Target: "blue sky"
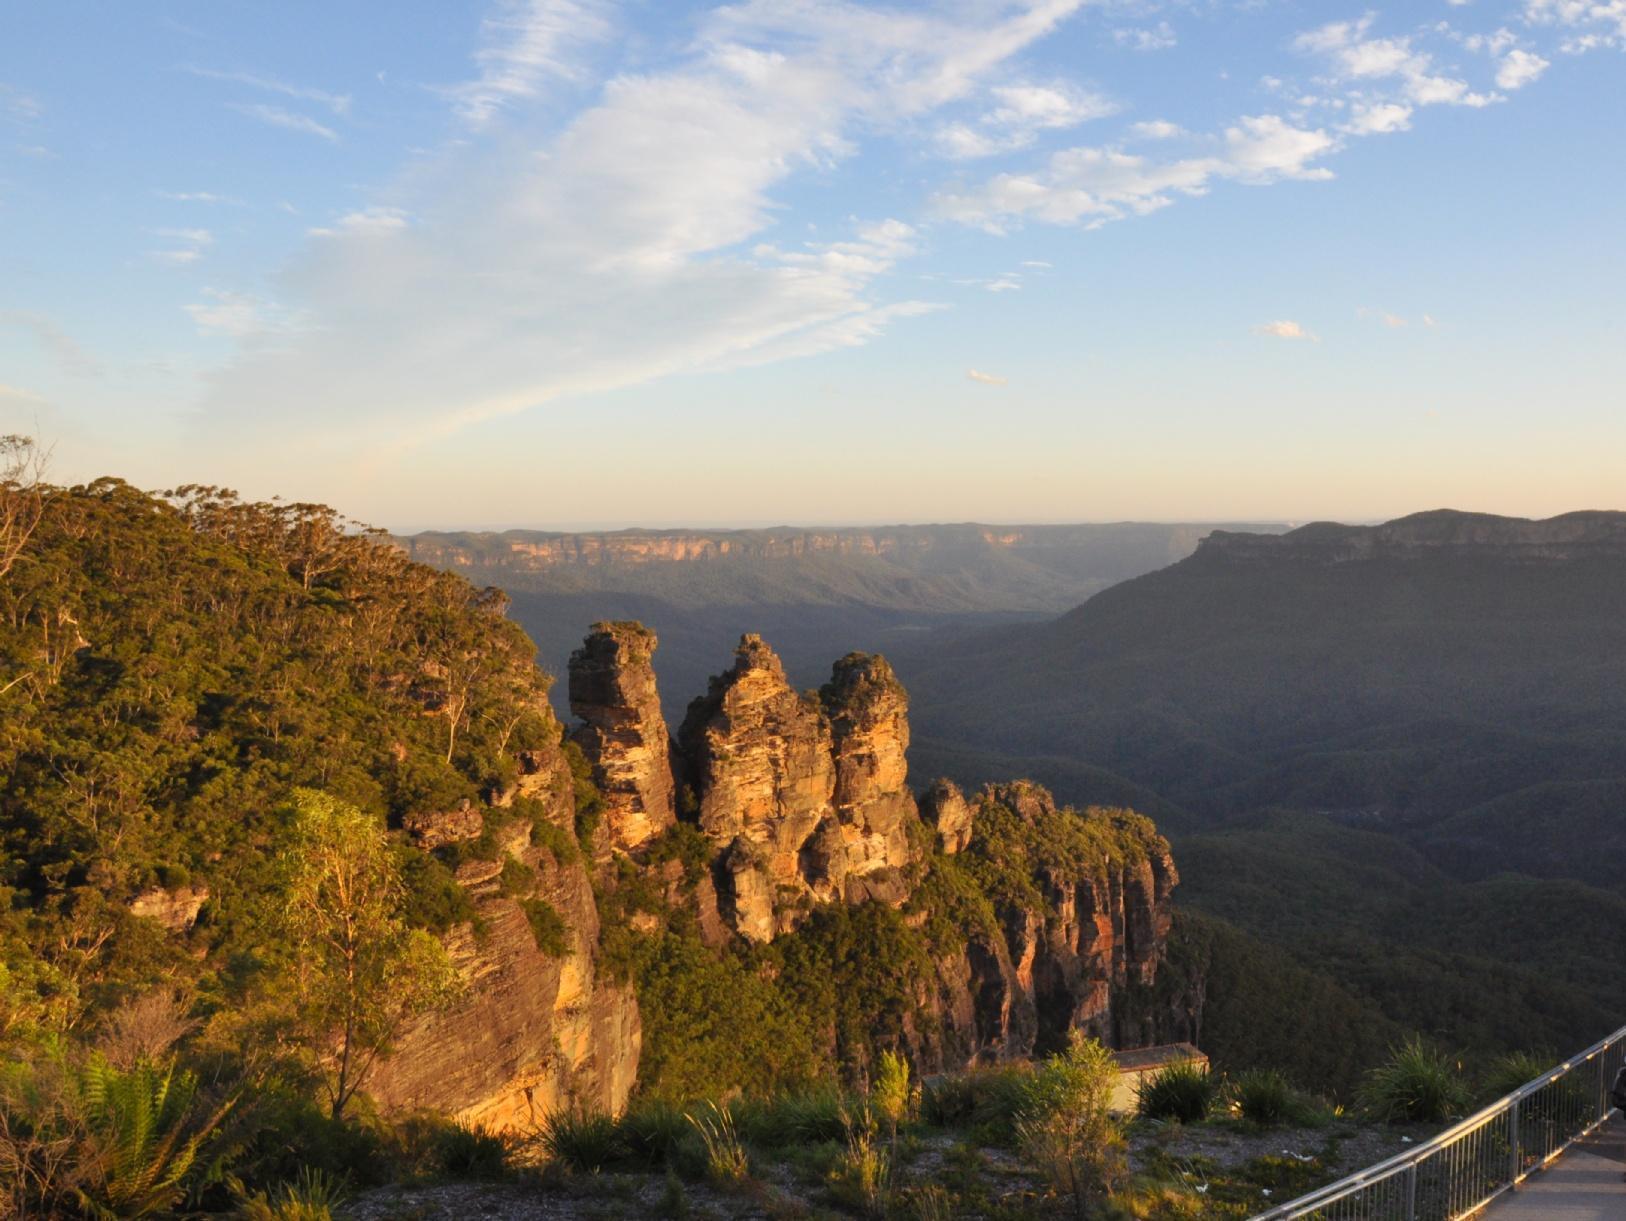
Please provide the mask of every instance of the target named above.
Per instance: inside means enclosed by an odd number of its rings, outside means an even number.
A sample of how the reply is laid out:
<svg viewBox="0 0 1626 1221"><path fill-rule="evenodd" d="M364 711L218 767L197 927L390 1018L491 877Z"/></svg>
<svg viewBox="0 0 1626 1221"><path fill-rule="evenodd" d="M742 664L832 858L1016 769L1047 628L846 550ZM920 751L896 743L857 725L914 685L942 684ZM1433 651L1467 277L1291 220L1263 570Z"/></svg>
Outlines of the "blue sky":
<svg viewBox="0 0 1626 1221"><path fill-rule="evenodd" d="M0 430L41 434L62 481L115 473L149 488L199 481L325 502L388 527L808 522L1378 518L1443 505L1534 515L1626 502L1626 0L1426 0L1377 8L1319 0L947 0L889 5L817 0L516 0L374 4L34 1L0 7Z"/></svg>

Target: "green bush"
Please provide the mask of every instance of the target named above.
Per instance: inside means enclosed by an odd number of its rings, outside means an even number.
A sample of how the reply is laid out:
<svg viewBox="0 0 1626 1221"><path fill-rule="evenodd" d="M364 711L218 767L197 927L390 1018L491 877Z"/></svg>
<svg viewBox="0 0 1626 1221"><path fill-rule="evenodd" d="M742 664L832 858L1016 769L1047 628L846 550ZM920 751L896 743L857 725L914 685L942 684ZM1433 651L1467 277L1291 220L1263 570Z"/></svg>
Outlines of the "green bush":
<svg viewBox="0 0 1626 1221"><path fill-rule="evenodd" d="M845 1140L827 1179L831 1194L838 1202L866 1217L878 1218L885 1215L890 1194L892 1163L890 1151L882 1147L878 1139L876 1116L867 1104L853 1112L844 1112Z"/></svg>
<svg viewBox="0 0 1626 1221"><path fill-rule="evenodd" d="M1558 1057L1542 1053L1513 1052L1499 1057L1493 1061L1484 1076L1479 1093L1486 1102L1495 1101L1513 1092L1552 1069L1558 1062Z"/></svg>
<svg viewBox="0 0 1626 1221"><path fill-rule="evenodd" d="M1016 1117L1029 1099L1033 1075L1033 1069L1024 1063L982 1068L938 1078L924 1086L922 1101L922 1118L933 1126L992 1130L1004 1134L1002 1139L1008 1143Z"/></svg>
<svg viewBox="0 0 1626 1221"><path fill-rule="evenodd" d="M1206 1068L1192 1063L1177 1063L1150 1075L1143 1075L1136 1085L1137 1112L1143 1119L1176 1120L1186 1123L1199 1122L1206 1117L1216 1094L1216 1084Z"/></svg>
<svg viewBox="0 0 1626 1221"><path fill-rule="evenodd" d="M571 1171L597 1174L627 1155L627 1151L622 1132L615 1119L601 1111L571 1108L558 1110L545 1118L538 1134L539 1144L549 1159Z"/></svg>
<svg viewBox="0 0 1626 1221"><path fill-rule="evenodd" d="M1282 1073L1269 1069L1257 1069L1244 1072L1231 1083L1228 1089L1230 1111L1238 1117L1265 1127L1286 1124L1309 1125L1321 1119L1321 1109L1309 1098L1294 1088Z"/></svg>
<svg viewBox="0 0 1626 1221"><path fill-rule="evenodd" d="M519 900L520 906L531 928L537 949L552 957L564 957L572 952L567 922L547 900L540 897L532 897Z"/></svg>
<svg viewBox="0 0 1626 1221"><path fill-rule="evenodd" d="M693 1130L683 1110L675 1105L661 1100L644 1100L628 1108L619 1121L621 1142L629 1159L650 1169L672 1165L677 1159L679 1147L692 1138Z"/></svg>
<svg viewBox="0 0 1626 1221"><path fill-rule="evenodd" d="M571 833L551 822L542 814L538 814L533 821L530 836L531 845L543 848L549 852L560 867L567 866L581 859L580 845Z"/></svg>
<svg viewBox="0 0 1626 1221"><path fill-rule="evenodd" d="M499 892L506 897L518 897L530 894L535 889L536 877L534 870L511 855L505 855L499 879Z"/></svg>
<svg viewBox="0 0 1626 1221"><path fill-rule="evenodd" d="M1016 1122L1017 1144L1028 1161L1046 1177L1060 1201L1082 1220L1111 1194L1128 1176L1127 1145L1121 1128L1108 1110L1118 1068L1110 1050L1074 1030L1067 1050L1043 1062L1034 1072Z"/></svg>
<svg viewBox="0 0 1626 1221"><path fill-rule="evenodd" d="M1461 1113L1468 1101L1468 1091L1460 1075L1460 1067L1449 1057L1414 1038L1392 1050L1389 1060L1368 1073L1360 1093L1361 1102L1374 1116L1387 1122L1442 1122Z"/></svg>
<svg viewBox="0 0 1626 1221"><path fill-rule="evenodd" d="M871 1089L870 1100L872 1106L895 1134L899 1125L910 1117L916 1101L915 1093L911 1086L908 1062L901 1056L891 1051L882 1052Z"/></svg>
<svg viewBox="0 0 1626 1221"><path fill-rule="evenodd" d="M232 1183L237 1206L236 1215L243 1221L331 1221L346 1201L347 1195L342 1180L335 1180L317 1169L303 1168L293 1181L279 1184L268 1191L249 1192L238 1182Z"/></svg>
<svg viewBox="0 0 1626 1221"><path fill-rule="evenodd" d="M689 1113L687 1118L698 1134L704 1147L707 1177L717 1183L732 1185L744 1183L750 1176L749 1160L735 1127L732 1115L727 1108L719 1108L715 1102L709 1102L704 1109Z"/></svg>
<svg viewBox="0 0 1626 1221"><path fill-rule="evenodd" d="M845 1113L846 1099L832 1086L825 1085L794 1093L779 1094L767 1099L737 1101L730 1106L731 1115L740 1132L753 1144L771 1150L841 1139L846 1133Z"/></svg>

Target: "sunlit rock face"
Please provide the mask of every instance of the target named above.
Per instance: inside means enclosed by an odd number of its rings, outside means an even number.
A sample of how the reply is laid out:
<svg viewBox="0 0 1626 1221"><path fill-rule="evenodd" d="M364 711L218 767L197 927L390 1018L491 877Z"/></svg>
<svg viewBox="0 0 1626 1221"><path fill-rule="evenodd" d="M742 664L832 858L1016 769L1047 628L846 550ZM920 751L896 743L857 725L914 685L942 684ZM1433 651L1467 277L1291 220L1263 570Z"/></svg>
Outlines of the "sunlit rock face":
<svg viewBox="0 0 1626 1221"><path fill-rule="evenodd" d="M588 871L579 854L559 861L548 848L532 844L529 823L504 824L501 851L531 869L536 881L528 894L504 895L500 881L501 865L474 859L459 869L457 878L475 904L481 930L461 924L446 937L446 945L465 985L461 999L447 1009L417 1020L398 1038L394 1054L380 1063L366 1088L387 1112L430 1108L499 1129L525 1129L550 1112L573 1104L614 1112L623 1107L637 1077L642 1027L633 987L606 980L599 969L599 916ZM516 793L541 803L545 821L574 837L575 804L570 770L560 747L525 752ZM526 901L544 901L565 921L566 953L557 955L539 947L524 907Z"/></svg>
<svg viewBox="0 0 1626 1221"><path fill-rule="evenodd" d="M797 693L787 681L780 660L758 636L743 637L732 668L712 680L707 694L691 705L679 735L680 749L695 791L700 829L720 849L723 912L736 931L753 940L767 940L796 926L813 904L873 898L900 904L908 889L899 871L913 859L906 823L917 818L914 800L906 785L907 699L884 660L855 653L836 664L831 680L820 693Z"/></svg>
<svg viewBox="0 0 1626 1221"><path fill-rule="evenodd" d="M657 641L655 634L637 623L598 623L569 660L569 700L572 713L582 722L570 734L593 767L593 779L606 801L606 822L612 848L624 851L636 850L675 823L674 788L670 738L659 704L653 662Z"/></svg>

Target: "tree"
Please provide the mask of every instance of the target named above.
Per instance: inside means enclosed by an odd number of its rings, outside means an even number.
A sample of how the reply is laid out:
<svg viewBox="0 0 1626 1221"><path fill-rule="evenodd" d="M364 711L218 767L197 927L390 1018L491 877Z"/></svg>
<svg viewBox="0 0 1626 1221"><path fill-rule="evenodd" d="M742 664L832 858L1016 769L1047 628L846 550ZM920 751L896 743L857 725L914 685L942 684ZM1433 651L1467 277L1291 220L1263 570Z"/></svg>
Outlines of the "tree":
<svg viewBox="0 0 1626 1221"><path fill-rule="evenodd" d="M16 563L38 524L44 509L45 490L42 480L46 456L31 438L19 435L0 435L0 581L4 581Z"/></svg>
<svg viewBox="0 0 1626 1221"><path fill-rule="evenodd" d="M388 1055L394 1038L408 1019L449 1002L459 989L457 974L439 941L426 932L408 928L403 917L405 889L381 819L320 792L298 790L290 843L281 860L287 885L282 918L291 960L287 977L299 1027L326 1070L332 1116L340 1118L380 1057Z"/></svg>
<svg viewBox="0 0 1626 1221"><path fill-rule="evenodd" d="M1039 1066L1029 1083L1027 1100L1017 1115L1016 1134L1023 1153L1049 1178L1058 1196L1070 1201L1076 1217L1083 1218L1127 1176L1126 1143L1120 1127L1108 1110L1117 1070L1112 1053L1099 1042L1073 1030L1068 1048Z"/></svg>

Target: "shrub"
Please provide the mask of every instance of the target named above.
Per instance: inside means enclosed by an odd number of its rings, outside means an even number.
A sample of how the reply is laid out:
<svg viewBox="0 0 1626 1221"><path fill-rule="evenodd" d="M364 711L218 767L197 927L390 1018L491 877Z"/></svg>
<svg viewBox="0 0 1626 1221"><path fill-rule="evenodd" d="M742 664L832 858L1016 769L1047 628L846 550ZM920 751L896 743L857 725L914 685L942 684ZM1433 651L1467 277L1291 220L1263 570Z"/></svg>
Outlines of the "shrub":
<svg viewBox="0 0 1626 1221"><path fill-rule="evenodd" d="M568 924L553 905L540 896L519 900L520 905L531 928L536 946L540 951L552 957L564 957L571 953Z"/></svg>
<svg viewBox="0 0 1626 1221"><path fill-rule="evenodd" d="M510 854L505 856L499 878L499 892L506 897L517 897L529 894L536 886L536 876L534 870Z"/></svg>
<svg viewBox="0 0 1626 1221"><path fill-rule="evenodd" d="M1150 1119L1171 1119L1187 1123L1200 1121L1206 1117L1215 1096L1215 1083L1206 1068L1190 1063L1177 1063L1140 1079L1136 1086L1137 1114Z"/></svg>
<svg viewBox="0 0 1626 1221"><path fill-rule="evenodd" d="M1231 1085L1229 1091L1230 1110L1239 1118L1265 1126L1284 1124L1310 1124L1320 1118L1320 1110L1314 1102L1292 1086L1283 1074L1275 1070L1251 1070L1240 1075Z"/></svg>
<svg viewBox="0 0 1626 1221"><path fill-rule="evenodd" d="M510 1148L507 1140L501 1135L482 1126L456 1122L437 1124L430 1145L432 1165L437 1174L446 1178L462 1180L496 1180L507 1176Z"/></svg>
<svg viewBox="0 0 1626 1221"><path fill-rule="evenodd" d="M538 814L533 820L530 838L532 845L546 849L560 866L567 866L578 860L581 854L579 845L571 833L547 820L544 814Z"/></svg>
<svg viewBox="0 0 1626 1221"><path fill-rule="evenodd" d="M615 1120L603 1112L581 1109L563 1109L545 1117L538 1134L539 1144L550 1159L572 1171L594 1173L601 1171L626 1154L621 1132Z"/></svg>
<svg viewBox="0 0 1626 1221"><path fill-rule="evenodd" d="M871 1087L870 1100L875 1110L895 1134L900 1123L907 1119L914 1108L915 1094L911 1087L909 1065L903 1057L891 1051L881 1053L875 1080Z"/></svg>
<svg viewBox="0 0 1626 1221"><path fill-rule="evenodd" d="M671 1103L655 1100L641 1102L628 1110L619 1122L622 1144L629 1157L651 1169L672 1164L679 1146L694 1134L685 1112Z"/></svg>
<svg viewBox="0 0 1626 1221"><path fill-rule="evenodd" d="M1377 1117L1387 1122L1441 1122L1461 1112L1467 1102L1468 1095L1457 1066L1449 1057L1415 1039L1394 1048L1388 1061L1368 1073L1360 1093L1361 1103Z"/></svg>
<svg viewBox="0 0 1626 1221"><path fill-rule="evenodd" d="M13 1063L0 1079L0 1162L12 1210L20 1214L64 1215L83 1211L97 1216L142 1217L164 1214L179 1202L202 1168L200 1156L234 1103L229 1100L210 1109L200 1105L196 1077L173 1065L142 1061L124 1070L97 1054L75 1064L58 1052L43 1052L36 1060Z"/></svg>
<svg viewBox="0 0 1626 1221"><path fill-rule="evenodd" d="M880 1217L885 1214L891 1175L891 1157L876 1139L876 1115L867 1104L855 1112L844 1112L845 1144L829 1174L830 1191L837 1201L869 1217Z"/></svg>
<svg viewBox="0 0 1626 1221"><path fill-rule="evenodd" d="M686 1117L699 1135L704 1146L707 1176L716 1182L724 1184L741 1184L749 1178L749 1160L737 1134L730 1112L712 1102L707 1104L707 1113L697 1114L691 1113Z"/></svg>
<svg viewBox="0 0 1626 1221"><path fill-rule="evenodd" d="M756 1145L775 1149L842 1139L846 1132L846 1100L831 1086L790 1094L781 1094L769 1099L736 1102L730 1109L733 1121L744 1137Z"/></svg>
<svg viewBox="0 0 1626 1221"><path fill-rule="evenodd" d="M1043 1063L1033 1074L1015 1127L1018 1143L1025 1156L1046 1176L1055 1192L1082 1219L1128 1175L1126 1144L1122 1131L1108 1110L1118 1067L1110 1051L1101 1044L1074 1031L1068 1049Z"/></svg>
<svg viewBox="0 0 1626 1221"><path fill-rule="evenodd" d="M1514 1052L1496 1058L1486 1072L1480 1093L1487 1102L1502 1098L1544 1074L1558 1063L1556 1057L1540 1053Z"/></svg>
<svg viewBox="0 0 1626 1221"><path fill-rule="evenodd" d="M982 1068L937 1079L924 1087L922 1101L922 1117L933 1126L986 1128L1002 1131L1008 1138L1016 1118L1028 1099L1033 1077L1032 1069L1026 1065L1010 1065L993 1068Z"/></svg>
<svg viewBox="0 0 1626 1221"><path fill-rule="evenodd" d="M233 1182L238 1217L245 1221L330 1221L346 1201L347 1195L342 1183L315 1169L303 1168L294 1181L280 1184L268 1192L247 1192L240 1183Z"/></svg>

